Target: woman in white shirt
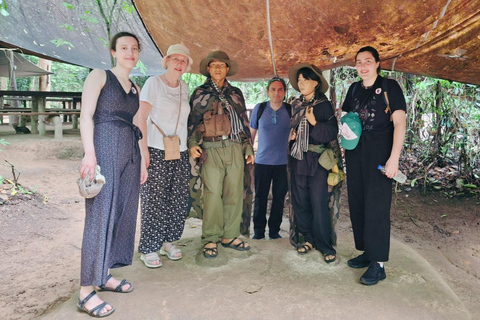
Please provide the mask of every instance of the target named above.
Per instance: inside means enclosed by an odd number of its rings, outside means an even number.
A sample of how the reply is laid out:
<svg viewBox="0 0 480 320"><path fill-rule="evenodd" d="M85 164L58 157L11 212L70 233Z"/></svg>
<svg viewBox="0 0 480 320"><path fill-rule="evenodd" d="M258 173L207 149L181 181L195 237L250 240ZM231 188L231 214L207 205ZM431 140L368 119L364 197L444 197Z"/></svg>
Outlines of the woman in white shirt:
<svg viewBox="0 0 480 320"><path fill-rule="evenodd" d="M187 122L190 109L188 98L188 85L179 78L190 69L193 61L188 48L181 44L170 45L165 57L161 60L161 66L167 70L165 74L148 78L142 90L140 98L139 121L139 126L143 134L147 139L142 140L140 146L142 157L142 173L147 171L148 179L141 189L141 234L139 248L141 259L148 268L157 268L163 265L157 252L174 261L182 258L181 250L172 243L179 240L183 232L188 202L189 190L189 157L187 147ZM179 159L169 160L169 146L167 142L167 157L165 157L165 144L163 139L167 136L177 136L179 140Z"/></svg>

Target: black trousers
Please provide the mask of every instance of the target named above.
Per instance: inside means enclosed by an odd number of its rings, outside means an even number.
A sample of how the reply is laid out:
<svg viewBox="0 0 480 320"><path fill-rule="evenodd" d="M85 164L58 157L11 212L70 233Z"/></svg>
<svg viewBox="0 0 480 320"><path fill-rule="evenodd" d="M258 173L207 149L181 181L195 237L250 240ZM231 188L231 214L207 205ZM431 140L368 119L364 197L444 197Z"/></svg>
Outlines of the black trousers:
<svg viewBox="0 0 480 320"><path fill-rule="evenodd" d="M291 187L292 203L294 211L294 218L299 232L303 234L306 241L314 245L314 247L326 255L331 254L336 254L336 250L332 247L332 232L331 217L328 206L328 192L327 177L328 173L323 167L318 166L313 176L305 176L296 174L296 161L292 160Z"/></svg>
<svg viewBox="0 0 480 320"><path fill-rule="evenodd" d="M392 179L388 178L377 169L377 165L385 165L390 155L393 142L393 137L392 133L367 132L363 131L359 145L353 150L346 150L347 183L349 208L354 236L355 245L357 250L365 251L367 258L371 261L388 261L390 244L390 213L392 193Z"/></svg>
<svg viewBox="0 0 480 320"><path fill-rule="evenodd" d="M266 216L268 197L271 184L272 186L272 194L273 196L270 216L268 220L269 234L274 235L280 231L280 227L282 220L285 196L288 189L287 169L287 165L269 165L255 164L255 195L253 220L254 224L254 233L260 235L264 235L267 221Z"/></svg>

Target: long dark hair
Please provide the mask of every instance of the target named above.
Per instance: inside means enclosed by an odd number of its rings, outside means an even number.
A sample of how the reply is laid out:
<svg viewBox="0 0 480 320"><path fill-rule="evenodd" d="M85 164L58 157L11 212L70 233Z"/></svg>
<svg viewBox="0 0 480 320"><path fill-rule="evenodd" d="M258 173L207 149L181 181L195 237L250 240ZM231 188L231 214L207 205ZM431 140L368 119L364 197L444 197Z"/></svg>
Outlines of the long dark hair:
<svg viewBox="0 0 480 320"><path fill-rule="evenodd" d="M306 67L300 69L297 74L297 80L300 75L302 75L304 79L309 80L313 80L318 82L317 86L315 88L315 99L319 99L320 97L324 95L321 91L322 81L320 78L312 69Z"/></svg>
<svg viewBox="0 0 480 320"><path fill-rule="evenodd" d="M362 52L370 52L374 58L375 60L375 62L380 62L380 59L378 51L374 48L370 46L367 46L360 48L355 57L355 61L356 61L358 54ZM379 64L377 70L377 74L379 74L381 69Z"/></svg>
<svg viewBox="0 0 480 320"><path fill-rule="evenodd" d="M124 32L120 32L114 35L111 39L109 47L111 50L116 51L116 48L117 40L122 37L132 37L137 41L139 52L141 51L141 48L139 40L137 36L129 32L122 31Z"/></svg>

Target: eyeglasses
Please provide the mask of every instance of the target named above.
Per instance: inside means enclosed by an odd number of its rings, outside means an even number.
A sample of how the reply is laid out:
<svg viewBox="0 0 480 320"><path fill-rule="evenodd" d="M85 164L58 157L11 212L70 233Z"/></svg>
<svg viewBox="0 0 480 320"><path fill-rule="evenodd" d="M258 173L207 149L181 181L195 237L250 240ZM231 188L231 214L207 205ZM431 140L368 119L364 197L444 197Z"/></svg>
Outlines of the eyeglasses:
<svg viewBox="0 0 480 320"><path fill-rule="evenodd" d="M227 68L227 65L224 65L215 64L207 66L211 69L220 69L222 70Z"/></svg>

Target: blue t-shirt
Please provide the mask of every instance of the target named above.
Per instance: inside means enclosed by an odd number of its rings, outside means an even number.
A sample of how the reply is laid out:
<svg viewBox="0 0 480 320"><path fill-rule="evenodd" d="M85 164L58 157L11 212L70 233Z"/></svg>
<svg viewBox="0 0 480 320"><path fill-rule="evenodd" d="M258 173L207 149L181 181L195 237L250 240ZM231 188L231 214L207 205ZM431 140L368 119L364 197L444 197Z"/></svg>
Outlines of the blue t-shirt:
<svg viewBox="0 0 480 320"><path fill-rule="evenodd" d="M257 121L257 116L260 104L257 104L253 110L250 121L250 127L257 130L258 142L257 152L254 163L266 165L286 165L287 161L288 143L290 123L290 117L284 103L276 112L271 108L269 100L258 122Z"/></svg>

